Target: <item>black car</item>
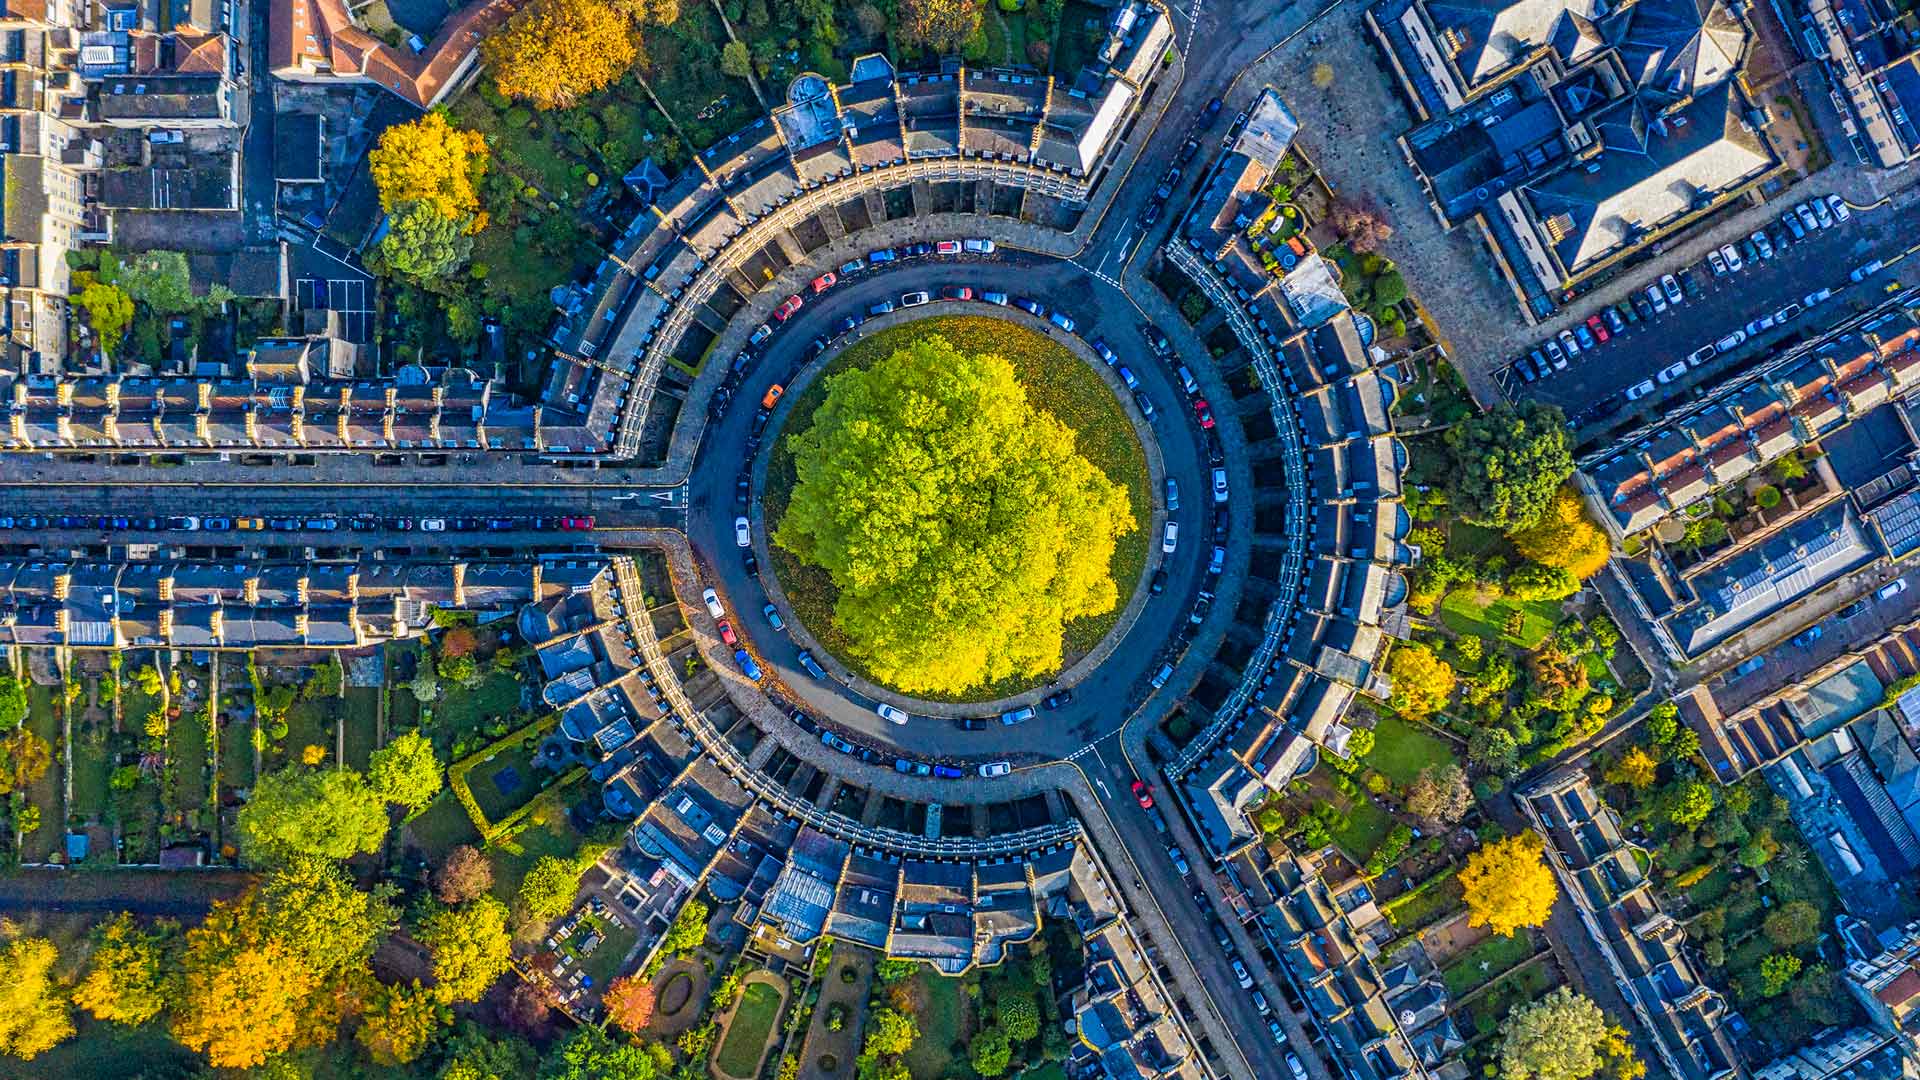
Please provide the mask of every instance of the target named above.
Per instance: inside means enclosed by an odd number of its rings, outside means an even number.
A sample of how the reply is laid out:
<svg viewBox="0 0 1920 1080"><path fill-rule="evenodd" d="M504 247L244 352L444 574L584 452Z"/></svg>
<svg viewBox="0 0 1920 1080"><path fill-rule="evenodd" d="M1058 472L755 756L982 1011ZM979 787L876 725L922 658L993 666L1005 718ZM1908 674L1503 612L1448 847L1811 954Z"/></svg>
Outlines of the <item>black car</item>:
<svg viewBox="0 0 1920 1080"><path fill-rule="evenodd" d="M480 520L472 518L453 518L448 520L449 528L456 531L477 531L484 527Z"/></svg>
<svg viewBox="0 0 1920 1080"><path fill-rule="evenodd" d="M859 326L864 320L864 315L854 314L842 318L834 327L834 334L843 334L849 332Z"/></svg>
<svg viewBox="0 0 1920 1080"><path fill-rule="evenodd" d="M750 436L756 438L762 435L770 421L770 411L763 409L757 410L750 428Z"/></svg>
<svg viewBox="0 0 1920 1080"><path fill-rule="evenodd" d="M1150 582L1150 591L1154 596L1163 593L1168 582L1168 574L1164 568L1156 571Z"/></svg>
<svg viewBox="0 0 1920 1080"><path fill-rule="evenodd" d="M743 565L745 572L750 575L757 574L758 570L757 557L751 548L746 549L742 549Z"/></svg>
<svg viewBox="0 0 1920 1080"><path fill-rule="evenodd" d="M1141 222L1144 227L1150 227L1157 223L1163 208L1163 204L1159 202L1150 203L1141 216Z"/></svg>
<svg viewBox="0 0 1920 1080"><path fill-rule="evenodd" d="M1064 689L1044 698L1040 703L1043 708L1050 710L1055 710L1063 707L1071 703L1073 699L1073 695L1070 689Z"/></svg>
<svg viewBox="0 0 1920 1080"><path fill-rule="evenodd" d="M1637 291L1631 295L1632 305L1643 319L1652 319L1656 313L1651 301L1641 292Z"/></svg>
<svg viewBox="0 0 1920 1080"><path fill-rule="evenodd" d="M492 518L487 520L486 525L488 531L504 532L513 530L516 526L516 522L509 518Z"/></svg>
<svg viewBox="0 0 1920 1080"><path fill-rule="evenodd" d="M1197 153L1199 148L1199 143L1195 140L1189 139L1183 145L1176 158L1182 165L1190 162Z"/></svg>
<svg viewBox="0 0 1920 1080"><path fill-rule="evenodd" d="M751 479L749 474L742 473L736 478L735 497L736 506L746 507L750 500Z"/></svg>
<svg viewBox="0 0 1920 1080"><path fill-rule="evenodd" d="M1704 291L1690 268L1683 268L1677 272L1677 277L1688 297L1697 299L1704 295Z"/></svg>
<svg viewBox="0 0 1920 1080"><path fill-rule="evenodd" d="M369 531L378 529L380 524L377 518L366 516L357 516L349 520L348 525L349 529L355 531Z"/></svg>
<svg viewBox="0 0 1920 1080"><path fill-rule="evenodd" d="M1210 100L1206 105L1203 112L1202 122L1210 121L1220 112L1224 104L1223 99L1216 97Z"/></svg>
<svg viewBox="0 0 1920 1080"><path fill-rule="evenodd" d="M916 257L928 255L934 253L934 247L931 243L923 242L918 242L904 249L906 254L910 257Z"/></svg>
<svg viewBox="0 0 1920 1080"><path fill-rule="evenodd" d="M987 725L987 719L975 717L954 717L951 722L958 730L971 731L984 730Z"/></svg>

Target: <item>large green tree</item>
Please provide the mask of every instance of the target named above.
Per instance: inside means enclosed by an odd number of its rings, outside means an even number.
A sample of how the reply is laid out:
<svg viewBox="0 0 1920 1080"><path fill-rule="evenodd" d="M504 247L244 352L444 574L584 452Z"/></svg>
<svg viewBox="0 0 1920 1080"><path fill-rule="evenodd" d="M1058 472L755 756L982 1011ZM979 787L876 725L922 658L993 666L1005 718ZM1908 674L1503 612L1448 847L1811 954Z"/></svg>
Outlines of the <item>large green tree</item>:
<svg viewBox="0 0 1920 1080"><path fill-rule="evenodd" d="M834 617L854 652L880 681L910 692L959 693L1008 677L1037 675L1060 667L1064 623L1113 609L1119 593L1108 569L1118 538L1136 528L1127 492L1076 450L1074 431L1030 403L1009 362L996 355L968 355L937 335L895 351L870 368L835 375L809 429L790 438L797 478L790 505L775 534L777 542L806 562L827 569L838 591Z"/></svg>
<svg viewBox="0 0 1920 1080"><path fill-rule="evenodd" d="M1444 437L1453 457L1450 504L1470 521L1502 530L1524 530L1539 521L1553 506L1556 492L1575 470L1564 415L1558 407L1526 401L1518 406L1503 404L1449 429Z"/></svg>
<svg viewBox="0 0 1920 1080"><path fill-rule="evenodd" d="M434 907L422 920L417 937L432 955L436 989L442 999L449 1002L477 1001L509 967L512 940L507 928L508 911L505 905L489 895L457 907Z"/></svg>
<svg viewBox="0 0 1920 1080"><path fill-rule="evenodd" d="M383 799L414 809L425 806L443 787L443 771L430 740L417 730L401 733L386 746L372 753L367 778L374 791Z"/></svg>
<svg viewBox="0 0 1920 1080"><path fill-rule="evenodd" d="M348 769L311 768L297 765L260 777L239 816L239 825L253 856L279 860L307 854L337 860L377 850L385 837L389 823L385 804L358 772Z"/></svg>
<svg viewBox="0 0 1920 1080"><path fill-rule="evenodd" d="M378 946L397 923L398 914L390 900L396 891L392 885L382 885L369 892L359 890L342 866L314 855L295 856L272 870L261 884L258 923L263 935L299 957L310 972L321 978L364 970Z"/></svg>
<svg viewBox="0 0 1920 1080"><path fill-rule="evenodd" d="M164 920L148 932L135 925L132 916L124 912L95 930L95 947L88 962L86 972L74 990L73 1002L100 1019L132 1025L141 1025L159 1014L175 992L173 954L178 945L178 925Z"/></svg>
<svg viewBox="0 0 1920 1080"><path fill-rule="evenodd" d="M1515 1007L1503 1024L1498 1066L1502 1080L1583 1080L1599 1070L1603 1063L1602 1053L1610 1033L1604 1013L1589 999L1562 986L1541 999Z"/></svg>
<svg viewBox="0 0 1920 1080"><path fill-rule="evenodd" d="M386 266L396 274L425 283L430 283L448 277L464 265L472 251L472 238L468 233L468 219L448 219L428 200L416 200L404 204L389 217L389 230L381 240L379 253Z"/></svg>

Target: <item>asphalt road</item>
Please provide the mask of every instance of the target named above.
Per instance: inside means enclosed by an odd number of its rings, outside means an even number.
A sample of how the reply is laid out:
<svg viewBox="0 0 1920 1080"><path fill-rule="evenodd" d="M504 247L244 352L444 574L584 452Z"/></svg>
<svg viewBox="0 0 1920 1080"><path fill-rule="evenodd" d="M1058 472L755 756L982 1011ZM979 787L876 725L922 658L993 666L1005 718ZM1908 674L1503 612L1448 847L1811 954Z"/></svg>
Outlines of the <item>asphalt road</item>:
<svg viewBox="0 0 1920 1080"><path fill-rule="evenodd" d="M1104 283L1061 261L1025 257L951 262L932 258L865 273L812 300L777 332L742 383L728 409L708 429L688 487L688 532L696 553L728 608L733 628L753 641L759 662L810 712L870 742L924 757L984 760L1017 755L1024 760L1064 757L1115 730L1149 687L1147 681L1207 574L1212 510L1206 453L1187 399L1171 369L1154 358L1140 331L1138 310ZM1182 533L1172 556L1161 555L1159 530L1151 525L1146 577L1163 565L1170 577L1164 594L1153 598L1110 658L1073 689L1073 704L1011 729L994 722L987 731L961 731L947 720L920 715L903 727L890 724L874 712L875 697L836 683L823 683L805 674L790 636L774 632L760 611L770 600L762 580L747 573L734 534L736 477L747 468L745 446L763 395L771 384L790 382L811 342L847 315L906 292L955 284L1037 297L1076 319L1079 338L1104 340L1141 382L1158 411L1150 430L1180 494L1180 509L1171 515ZM1233 603L1224 597L1216 601L1210 618L1227 618ZM756 488L752 514L757 533L764 535ZM1155 507L1164 509L1164 488L1154 485ZM770 430L761 454L769 453L778 431ZM944 312L938 301L924 310L930 317Z"/></svg>
<svg viewBox="0 0 1920 1080"><path fill-rule="evenodd" d="M1498 376L1508 398L1540 400L1560 406L1579 426L1600 431L1630 425L1636 416L1657 416L1676 397L1698 396L1697 388L1712 385L1777 350L1819 335L1836 319L1853 314L1855 303L1872 304L1905 267L1895 263L1857 284L1849 281L1849 271L1876 258L1890 261L1901 256L1913 241L1911 226L1891 207L1854 212L1851 221L1814 232L1760 263L1746 262L1742 271L1717 277L1704 261L1690 266L1703 294L1639 322L1572 359L1566 369L1529 384L1506 368ZM1729 354L1717 356L1670 384L1658 384L1655 393L1628 405L1623 392L1765 314L1773 313L1822 288L1833 288L1834 296L1818 307L1742 343ZM1639 284L1640 291L1659 280L1656 274Z"/></svg>

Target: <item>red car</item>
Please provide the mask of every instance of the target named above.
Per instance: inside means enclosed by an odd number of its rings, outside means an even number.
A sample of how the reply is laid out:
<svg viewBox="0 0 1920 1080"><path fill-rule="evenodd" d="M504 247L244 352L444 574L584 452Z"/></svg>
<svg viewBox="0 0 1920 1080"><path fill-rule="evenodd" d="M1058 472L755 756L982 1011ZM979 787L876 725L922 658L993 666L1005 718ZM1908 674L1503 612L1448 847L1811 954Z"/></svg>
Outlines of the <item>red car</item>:
<svg viewBox="0 0 1920 1080"><path fill-rule="evenodd" d="M723 643L730 647L735 647L738 643L737 635L728 622L720 621L717 625Z"/></svg>
<svg viewBox="0 0 1920 1080"><path fill-rule="evenodd" d="M817 295L825 292L837 283L837 276L831 271L813 279L811 283L812 290Z"/></svg>
<svg viewBox="0 0 1920 1080"><path fill-rule="evenodd" d="M941 289L939 293L941 299L951 301L962 301L974 299L973 289L963 286L946 286Z"/></svg>
<svg viewBox="0 0 1920 1080"><path fill-rule="evenodd" d="M1598 342L1605 343L1610 340L1611 334L1599 315L1590 315L1585 323L1595 336Z"/></svg>
<svg viewBox="0 0 1920 1080"><path fill-rule="evenodd" d="M935 248L938 255L953 255L961 253L962 245L958 240L944 240L936 243Z"/></svg>
<svg viewBox="0 0 1920 1080"><path fill-rule="evenodd" d="M1204 429L1212 429L1216 424L1210 410L1210 403L1202 396L1194 400L1192 405L1200 426Z"/></svg>
<svg viewBox="0 0 1920 1080"><path fill-rule="evenodd" d="M568 531L586 531L594 528L594 518L589 516L562 517L560 524L562 529Z"/></svg>
<svg viewBox="0 0 1920 1080"><path fill-rule="evenodd" d="M776 309L773 316L775 320L783 322L799 311L805 302L798 294L791 296Z"/></svg>
<svg viewBox="0 0 1920 1080"><path fill-rule="evenodd" d="M1131 787L1131 791L1140 806L1144 809L1152 809L1155 803L1149 787L1143 781L1135 780Z"/></svg>

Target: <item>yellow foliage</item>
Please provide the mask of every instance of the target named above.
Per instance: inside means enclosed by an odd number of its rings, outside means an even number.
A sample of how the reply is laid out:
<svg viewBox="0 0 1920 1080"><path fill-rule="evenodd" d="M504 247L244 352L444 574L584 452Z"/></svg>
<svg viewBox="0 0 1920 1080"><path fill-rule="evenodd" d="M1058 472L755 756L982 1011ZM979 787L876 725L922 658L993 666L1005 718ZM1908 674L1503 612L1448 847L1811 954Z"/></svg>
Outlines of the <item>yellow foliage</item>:
<svg viewBox="0 0 1920 1080"><path fill-rule="evenodd" d="M1608 782L1639 789L1643 789L1651 785L1656 777L1657 764L1651 755L1642 747L1636 746L1628 750L1604 775Z"/></svg>
<svg viewBox="0 0 1920 1080"><path fill-rule="evenodd" d="M182 962L182 990L172 1012L172 1032L188 1048L205 1052L214 1068L251 1068L293 1046L312 1003L315 977L299 956L280 942L266 939L261 930L260 900L255 892L229 903L216 903L205 922L187 934Z"/></svg>
<svg viewBox="0 0 1920 1080"><path fill-rule="evenodd" d="M367 1049L375 1064L385 1066L403 1065L419 1057L434 1036L451 1018L451 1012L415 979L411 986L384 986L374 993L356 1037Z"/></svg>
<svg viewBox="0 0 1920 1080"><path fill-rule="evenodd" d="M449 219L475 218L479 210L477 185L489 162L483 135L454 127L440 110L429 112L412 122L388 127L368 157L369 170L378 190L382 209L391 214L407 202L426 201Z"/></svg>
<svg viewBox="0 0 1920 1080"><path fill-rule="evenodd" d="M1557 895L1557 883L1542 857L1543 843L1536 833L1530 831L1485 845L1472 854L1459 876L1469 913L1469 926L1486 926L1492 931L1509 937L1520 928L1544 925Z"/></svg>
<svg viewBox="0 0 1920 1080"><path fill-rule="evenodd" d="M623 76L640 58L639 34L626 14L602 0L533 0L483 44L483 53L500 94L523 99L544 110L571 106L582 96L604 88Z"/></svg>
<svg viewBox="0 0 1920 1080"><path fill-rule="evenodd" d="M308 744L301 750L301 758L303 763L309 766L317 766L323 763L327 757L325 748L317 744Z"/></svg>
<svg viewBox="0 0 1920 1080"><path fill-rule="evenodd" d="M0 971L6 974L0 982L0 1053L26 1059L32 1059L72 1035L74 1030L66 1003L52 976L52 968L57 959L57 948L45 938L16 938L0 949Z"/></svg>
<svg viewBox="0 0 1920 1080"><path fill-rule="evenodd" d="M1445 707L1456 686L1456 674L1450 665L1426 646L1414 643L1398 645L1390 657L1389 669L1393 682L1391 706L1409 717L1424 718Z"/></svg>
<svg viewBox="0 0 1920 1080"><path fill-rule="evenodd" d="M1508 535L1519 554L1530 561L1565 570L1576 578L1583 580L1599 572L1610 555L1610 545L1605 535L1587 514L1584 500L1570 487L1561 487L1538 523Z"/></svg>

